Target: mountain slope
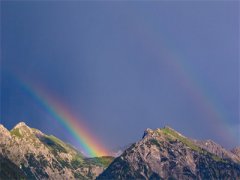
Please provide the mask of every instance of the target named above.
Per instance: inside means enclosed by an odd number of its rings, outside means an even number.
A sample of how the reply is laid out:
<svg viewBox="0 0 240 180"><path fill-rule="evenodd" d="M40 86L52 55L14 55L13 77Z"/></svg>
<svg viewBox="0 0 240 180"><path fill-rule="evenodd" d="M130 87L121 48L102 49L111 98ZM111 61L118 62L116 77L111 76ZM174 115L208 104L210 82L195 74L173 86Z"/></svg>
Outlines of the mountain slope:
<svg viewBox="0 0 240 180"><path fill-rule="evenodd" d="M236 147L230 151L233 153L234 154L240 159L240 147Z"/></svg>
<svg viewBox="0 0 240 180"><path fill-rule="evenodd" d="M237 157L232 154L230 155L235 157L225 156L218 156L218 153L214 153L210 151L205 147L204 148L194 141L184 136L178 132L168 127L164 127L166 128L153 130L149 129L145 131L142 139L127 149L120 157L116 158L104 172L97 178L98 180L113 179L235 179L240 178L240 165Z"/></svg>
<svg viewBox="0 0 240 180"><path fill-rule="evenodd" d="M4 157L0 154L0 179L22 179L26 178L26 176L22 170L15 164L11 162L8 158Z"/></svg>
<svg viewBox="0 0 240 180"><path fill-rule="evenodd" d="M211 140L202 141L194 140L194 141L198 146L215 155L221 158L226 159L230 159L235 162L239 162L240 161L240 157L236 156L238 155L236 154L231 151L229 151L225 149L220 145Z"/></svg>
<svg viewBox="0 0 240 180"><path fill-rule="evenodd" d="M3 179L47 179L60 179L64 178L75 179L93 179L107 167L113 159L112 157L85 158L82 154L72 147L59 139L53 136L49 136L36 129L28 127L25 123L21 122L14 127L10 132L0 124L0 153L1 169L5 168L4 173L2 169L0 172L0 177ZM18 178L14 177L18 175Z"/></svg>

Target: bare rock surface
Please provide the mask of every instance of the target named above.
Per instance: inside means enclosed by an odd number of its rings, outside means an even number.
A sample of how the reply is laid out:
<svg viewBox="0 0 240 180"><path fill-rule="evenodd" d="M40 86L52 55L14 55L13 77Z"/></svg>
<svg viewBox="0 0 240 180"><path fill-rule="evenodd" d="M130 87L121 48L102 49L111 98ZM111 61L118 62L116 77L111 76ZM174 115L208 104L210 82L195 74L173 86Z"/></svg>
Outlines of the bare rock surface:
<svg viewBox="0 0 240 180"><path fill-rule="evenodd" d="M151 129L146 129L141 140L137 142L130 147L120 156L113 161L109 166L97 179L99 180L112 179L116 180L117 179L240 179L240 165L238 159L232 153L227 151L212 141L200 142L189 139L180 133L169 127L164 127L166 128L153 130Z"/></svg>
<svg viewBox="0 0 240 180"><path fill-rule="evenodd" d="M240 157L240 147L236 147L232 149L231 152L237 156L238 156L239 159Z"/></svg>
<svg viewBox="0 0 240 180"><path fill-rule="evenodd" d="M112 160L114 158L108 157L91 158L91 161L74 148L55 137L51 135L47 135L36 129L28 127L24 122L20 122L10 132L2 125L0 125L0 167L0 179L67 179L95 179L106 167ZM17 173L18 178L14 178Z"/></svg>

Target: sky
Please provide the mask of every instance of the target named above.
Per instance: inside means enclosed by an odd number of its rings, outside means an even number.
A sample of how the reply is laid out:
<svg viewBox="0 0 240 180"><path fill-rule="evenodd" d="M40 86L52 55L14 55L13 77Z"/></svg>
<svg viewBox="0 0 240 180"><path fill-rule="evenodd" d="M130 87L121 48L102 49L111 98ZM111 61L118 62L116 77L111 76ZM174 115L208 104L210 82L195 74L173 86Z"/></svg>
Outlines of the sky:
<svg viewBox="0 0 240 180"><path fill-rule="evenodd" d="M82 148L64 126L56 120L54 116L35 98L22 87L35 85L42 88L50 97L54 97L72 113L80 124L84 123L90 134L98 139L101 144L108 149L113 149L139 140L146 128L161 128L167 125L189 137L202 140L211 139L227 148L232 148L240 145L239 82L239 1L154 1L150 2L142 1L136 2L90 1L41 1L1 1L1 101L0 122L10 130L17 122L24 121L28 125L39 129L45 133L52 134L77 147Z"/></svg>

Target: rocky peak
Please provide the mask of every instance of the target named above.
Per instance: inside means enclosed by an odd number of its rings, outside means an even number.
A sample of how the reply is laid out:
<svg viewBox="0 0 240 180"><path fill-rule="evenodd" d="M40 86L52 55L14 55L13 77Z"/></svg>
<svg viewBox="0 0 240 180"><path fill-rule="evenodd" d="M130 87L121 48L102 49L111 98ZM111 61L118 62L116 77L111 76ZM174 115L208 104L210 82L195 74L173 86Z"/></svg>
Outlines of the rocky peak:
<svg viewBox="0 0 240 180"><path fill-rule="evenodd" d="M176 137L187 138L180 133L172 128L168 126L164 126L164 128L158 128L154 130L153 130L149 128L148 128L145 130L142 138L149 137L156 137L161 136L163 138L167 136L172 136L170 137L174 136L176 139Z"/></svg>
<svg viewBox="0 0 240 180"><path fill-rule="evenodd" d="M186 137L174 129L169 126L164 126L163 130L162 128L161 130L168 133L173 134L175 134L182 137L186 138Z"/></svg>
<svg viewBox="0 0 240 180"><path fill-rule="evenodd" d="M1 133L3 131L8 131L1 123L0 125L0 129Z"/></svg>
<svg viewBox="0 0 240 180"><path fill-rule="evenodd" d="M232 177L235 179L240 179L240 164L230 158L226 159L225 156L219 155L219 153L214 154L211 147L209 151L202 148L191 139L181 134L168 126L163 127L165 128L159 128L155 130L149 129L145 129L142 139L133 144L122 153L121 156L117 157L110 165L96 180L115 179L228 179ZM210 146L220 147L220 145L208 140L202 144L209 143Z"/></svg>
<svg viewBox="0 0 240 180"><path fill-rule="evenodd" d="M143 137L141 138L144 138L149 135L152 135L154 131L152 129L148 128L144 131Z"/></svg>
<svg viewBox="0 0 240 180"><path fill-rule="evenodd" d="M26 122L20 122L16 125L15 126L13 129L19 128L23 128L27 127L28 129L28 126L24 123Z"/></svg>
<svg viewBox="0 0 240 180"><path fill-rule="evenodd" d="M87 158L79 151L70 145L51 135L47 135L36 129L29 127L24 123L21 122L16 125L10 132L1 125L0 126L0 161L4 168L0 168L0 179L63 179L67 177L67 178L72 179L94 179L112 162L113 158L111 157L107 157ZM24 178L22 178L19 176L15 176L15 170L19 170L24 176ZM9 136L1 133L2 132L8 132ZM3 173L7 177L1 178ZM14 173L7 173L12 172Z"/></svg>
<svg viewBox="0 0 240 180"><path fill-rule="evenodd" d="M163 129L169 129L175 131L174 129L167 125L166 126L165 125Z"/></svg>
<svg viewBox="0 0 240 180"><path fill-rule="evenodd" d="M27 137L32 134L33 134L33 130L24 123L25 122L21 122L19 123L10 131L12 135L13 134L19 136L17 137L23 136Z"/></svg>
<svg viewBox="0 0 240 180"><path fill-rule="evenodd" d="M3 136L9 136L10 134L10 133L1 123L0 126L0 135Z"/></svg>

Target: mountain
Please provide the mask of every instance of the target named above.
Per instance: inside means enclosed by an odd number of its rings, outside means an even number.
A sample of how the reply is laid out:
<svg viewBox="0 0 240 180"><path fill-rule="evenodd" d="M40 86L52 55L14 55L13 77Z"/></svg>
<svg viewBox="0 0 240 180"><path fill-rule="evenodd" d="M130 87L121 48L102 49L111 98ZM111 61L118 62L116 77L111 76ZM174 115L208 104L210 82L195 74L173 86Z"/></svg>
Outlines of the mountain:
<svg viewBox="0 0 240 180"><path fill-rule="evenodd" d="M147 129L144 133L142 139L135 143L125 150L123 154L115 159L104 172L97 177L98 180L125 179L240 179L240 167L239 148L235 148L232 152L225 150L224 148L212 141L201 141L193 140L184 136L170 127L163 127L165 128L155 130Z"/></svg>
<svg viewBox="0 0 240 180"><path fill-rule="evenodd" d="M116 157L120 156L126 149L130 147L133 143L128 143L130 144L127 144L123 146L119 146L113 149L112 148L111 155L111 156Z"/></svg>
<svg viewBox="0 0 240 180"><path fill-rule="evenodd" d="M12 162L6 157L4 157L1 153L0 156L0 179L4 179L2 180L9 179L24 179L26 177L24 173L17 165Z"/></svg>
<svg viewBox="0 0 240 180"><path fill-rule="evenodd" d="M233 153L234 154L240 159L240 147L236 147L230 151Z"/></svg>
<svg viewBox="0 0 240 180"><path fill-rule="evenodd" d="M220 145L211 140L202 141L194 140L193 140L196 144L197 145L207 151L223 159L230 159L235 162L239 162L240 160L240 158L237 153L237 148L233 149L234 150L229 151L225 149Z"/></svg>
<svg viewBox="0 0 240 180"><path fill-rule="evenodd" d="M97 176L112 162L113 158L111 157L105 157L87 158L81 153L71 146L65 143L59 139L51 135L47 135L36 129L28 127L25 123L21 122L14 127L10 132L2 125L0 125L0 179L63 179L67 177L69 179L93 179Z"/></svg>
<svg viewBox="0 0 240 180"><path fill-rule="evenodd" d="M166 127L154 130L150 129L145 129L142 139L135 143L119 148L123 153L116 158L110 157L98 157L88 158L70 145L51 135L47 135L36 129L28 127L25 123L21 122L10 131L0 124L0 179L57 179L95 179L102 180L121 179L125 180L132 179L240 179L240 146L228 151L218 144L210 140L200 141L188 138L170 127Z"/></svg>

